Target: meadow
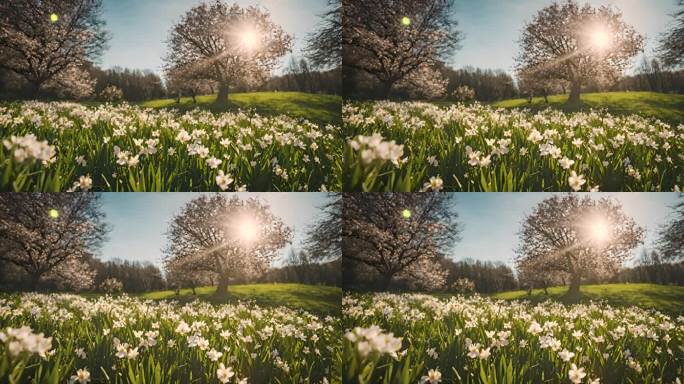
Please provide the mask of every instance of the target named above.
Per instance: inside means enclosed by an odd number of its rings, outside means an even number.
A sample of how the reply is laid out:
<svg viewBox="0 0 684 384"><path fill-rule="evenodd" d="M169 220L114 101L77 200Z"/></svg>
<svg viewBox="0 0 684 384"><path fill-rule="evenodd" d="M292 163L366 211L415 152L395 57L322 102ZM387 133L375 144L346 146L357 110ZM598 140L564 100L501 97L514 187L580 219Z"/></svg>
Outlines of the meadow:
<svg viewBox="0 0 684 384"><path fill-rule="evenodd" d="M183 112L164 108L155 109L125 104L85 106L80 104L61 102L26 102L0 106L0 130L4 143L0 151L0 191L72 191L76 190L115 191L320 191L341 189L341 178L335 170L341 168L343 147L339 125L321 124L283 114L262 115L253 111L239 111L216 113L198 108Z"/></svg>
<svg viewBox="0 0 684 384"><path fill-rule="evenodd" d="M425 383L436 384L442 382L479 383L675 383L682 379L684 363L684 317L632 306L620 307L598 302L567 306L555 301L534 302L496 299L481 296L438 298L429 294L349 294L343 299L344 357L343 382L348 383Z"/></svg>
<svg viewBox="0 0 684 384"><path fill-rule="evenodd" d="M350 103L343 106L344 131L350 134L345 151L344 189L348 191L418 191L423 190L472 191L679 191L684 183L683 166L684 124L667 122L635 114L612 114L603 110L593 110L568 113L551 108L535 111L516 108L501 108L478 104L440 105L422 102L395 102L382 101L371 103Z"/></svg>
<svg viewBox="0 0 684 384"><path fill-rule="evenodd" d="M212 304L202 300L183 302L172 300L155 300L126 296L102 296L89 298L71 294L42 294L29 293L6 295L0 298L0 382L62 383L66 382L159 383L176 382L211 383L318 383L339 382L341 362L340 319L336 316L325 316L281 306L260 306L249 301L226 304Z"/></svg>

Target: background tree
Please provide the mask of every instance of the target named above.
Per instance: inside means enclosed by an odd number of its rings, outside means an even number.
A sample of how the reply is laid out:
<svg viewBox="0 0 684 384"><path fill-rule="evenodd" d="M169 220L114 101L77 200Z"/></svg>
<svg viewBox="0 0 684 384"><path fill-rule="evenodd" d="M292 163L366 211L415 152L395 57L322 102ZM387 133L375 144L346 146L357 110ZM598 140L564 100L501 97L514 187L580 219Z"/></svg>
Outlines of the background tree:
<svg viewBox="0 0 684 384"><path fill-rule="evenodd" d="M103 221L104 215L101 209L98 195L89 193L2 193L0 197L0 239L0 259L21 268L29 276L31 289L36 289L42 280L56 279L66 281L72 288L84 288L90 286L94 275L88 263L105 238L107 227Z"/></svg>
<svg viewBox="0 0 684 384"><path fill-rule="evenodd" d="M236 195L229 197L219 194L208 196L200 196L187 203L178 214L173 217L166 235L168 244L164 251L165 255L165 265L180 263L187 273L202 272L215 273L218 279L217 295L226 295L229 282L236 277L258 276L266 270L279 252L291 239L292 231L281 219L272 213L268 204L256 198L242 199Z"/></svg>
<svg viewBox="0 0 684 384"><path fill-rule="evenodd" d="M439 92L444 84L436 67L439 60L449 57L457 48L462 35L456 28L457 22L453 17L454 0L382 0L378 1L343 1L343 12L344 27L342 33L343 55L343 64L346 68L363 72L375 78L381 85L381 95L387 99L395 86L424 88L423 92L433 95Z"/></svg>
<svg viewBox="0 0 684 384"><path fill-rule="evenodd" d="M194 71L188 68L174 68L166 71L165 77L167 82L167 89L170 94L176 95L176 101L179 102L182 95L190 95L195 105L197 101L195 97L199 95L213 92L215 82L213 80L204 78L202 74Z"/></svg>
<svg viewBox="0 0 684 384"><path fill-rule="evenodd" d="M667 260L675 261L684 257L684 198L674 207L671 220L664 226L660 230L658 243L659 247L659 251L663 258Z"/></svg>
<svg viewBox="0 0 684 384"><path fill-rule="evenodd" d="M566 273L570 281L569 296L579 296L581 280L590 275L608 275L615 274L630 255L632 250L643 241L644 229L638 226L633 219L625 214L620 203L615 200L606 198L595 200L588 196L581 197L575 194L553 196L545 199L536 206L533 212L524 218L519 237L516 264L538 268L537 273Z"/></svg>
<svg viewBox="0 0 684 384"><path fill-rule="evenodd" d="M579 104L581 87L589 83L604 82L615 82L630 64L631 59L643 49L644 37L636 32L634 28L623 21L621 12L614 8L603 6L594 8L588 4L581 6L574 0L568 0L560 4L556 2L540 10L531 22L525 25L520 41L520 52L516 59L516 71L531 73L537 72L539 76L548 76L570 82L569 104Z"/></svg>
<svg viewBox="0 0 684 384"><path fill-rule="evenodd" d="M306 46L305 50L308 58L315 67L322 68L339 67L342 63L342 0L328 0L328 6L329 10L322 16L322 20L317 30L307 36Z"/></svg>
<svg viewBox="0 0 684 384"><path fill-rule="evenodd" d="M673 15L674 19L673 25L670 30L661 36L660 43L658 50L660 58L665 66L672 67L678 66L684 64L684 0L679 0L678 4L679 8Z"/></svg>
<svg viewBox="0 0 684 384"><path fill-rule="evenodd" d="M251 6L243 8L236 4L229 6L221 0L217 0L209 4L203 3L190 9L172 29L168 42L168 52L165 58L167 70L180 70L200 74L205 79L215 81L218 85L217 103L227 103L229 88L239 83L258 84L263 82L270 76L273 69L278 65L280 58L290 50L293 39L278 25L271 21L270 13L262 8Z"/></svg>
<svg viewBox="0 0 684 384"><path fill-rule="evenodd" d="M338 259L342 256L341 234L342 230L342 212L343 202L341 194L331 194L326 202L320 209L321 215L316 222L312 223L307 233L307 237L304 243L304 250L309 257L316 261L328 261Z"/></svg>
<svg viewBox="0 0 684 384"><path fill-rule="evenodd" d="M450 195L437 193L380 193L354 194L350 193L343 196L343 221L342 246L344 258L371 268L379 274L382 280L383 289L387 289L395 278L408 280L434 289L445 282L445 273L439 262L441 257L459 238L460 228Z"/></svg>
<svg viewBox="0 0 684 384"><path fill-rule="evenodd" d="M38 97L42 90L50 88L79 97L89 94L92 90L92 83L85 68L87 63L99 57L105 47L107 35L103 28L104 23L101 17L101 0L7 0L0 2L0 68L4 68L23 77L31 85L33 97Z"/></svg>

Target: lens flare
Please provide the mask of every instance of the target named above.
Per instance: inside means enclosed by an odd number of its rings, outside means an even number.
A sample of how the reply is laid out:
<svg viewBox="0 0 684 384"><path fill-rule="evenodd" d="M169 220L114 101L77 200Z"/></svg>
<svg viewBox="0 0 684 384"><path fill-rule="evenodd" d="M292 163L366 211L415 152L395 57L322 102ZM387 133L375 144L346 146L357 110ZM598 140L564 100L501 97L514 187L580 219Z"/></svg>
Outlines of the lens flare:
<svg viewBox="0 0 684 384"><path fill-rule="evenodd" d="M243 47L248 50L253 50L258 48L260 37L258 32L253 29L246 29L239 34L240 43Z"/></svg>
<svg viewBox="0 0 684 384"><path fill-rule="evenodd" d="M589 34L590 42L592 47L600 51L604 50L610 47L612 43L612 37L610 31L605 28L601 26L597 26Z"/></svg>

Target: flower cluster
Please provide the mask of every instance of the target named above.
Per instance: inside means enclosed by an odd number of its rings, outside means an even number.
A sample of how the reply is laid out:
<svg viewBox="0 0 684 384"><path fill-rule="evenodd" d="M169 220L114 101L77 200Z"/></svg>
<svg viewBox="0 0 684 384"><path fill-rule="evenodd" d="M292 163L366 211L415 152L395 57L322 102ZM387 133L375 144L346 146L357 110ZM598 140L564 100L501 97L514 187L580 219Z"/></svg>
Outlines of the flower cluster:
<svg viewBox="0 0 684 384"><path fill-rule="evenodd" d="M341 160L344 143L339 126L321 125L283 115L268 117L246 112L216 114L198 109L182 113L172 110L153 110L125 104L88 107L76 103L55 102L51 103L28 102L0 108L0 128L6 135L0 155L0 171L7 176L0 190L95 190L99 191L202 190L245 190L316 191L330 188L341 189L341 175L333 174L334 164Z"/></svg>
<svg viewBox="0 0 684 384"><path fill-rule="evenodd" d="M362 377L368 382L392 382L408 376L409 382L436 383L441 381L478 383L482 377L495 382L537 382L541 376L552 382L592 383L607 382L646 382L650 380L673 384L684 375L684 316L674 317L665 313L633 307L619 308L600 303L580 304L569 306L551 302L532 304L525 302L497 300L478 296L467 297L457 296L443 299L423 294L379 294L349 295L343 298L343 325L350 330L345 341L358 348L359 354L345 355L345 363L351 370L348 377ZM378 339L377 345L385 346L384 338L396 339L392 334L398 334L408 341L405 349L389 359L362 352L374 348L362 343ZM394 343L395 351L402 347L400 339Z"/></svg>
<svg viewBox="0 0 684 384"><path fill-rule="evenodd" d="M549 109L534 113L523 110L506 110L478 104L441 106L422 102L396 102L381 101L372 103L350 103L343 107L344 128L356 138L349 142L345 173L351 176L345 182L345 190L428 190L437 178L444 182L438 187L450 191L665 191L680 190L684 182L684 124L677 125L636 115L618 116L599 111L570 113ZM393 165L387 165L375 159L386 159L390 151L394 147ZM379 150L373 150L374 145L380 145Z"/></svg>

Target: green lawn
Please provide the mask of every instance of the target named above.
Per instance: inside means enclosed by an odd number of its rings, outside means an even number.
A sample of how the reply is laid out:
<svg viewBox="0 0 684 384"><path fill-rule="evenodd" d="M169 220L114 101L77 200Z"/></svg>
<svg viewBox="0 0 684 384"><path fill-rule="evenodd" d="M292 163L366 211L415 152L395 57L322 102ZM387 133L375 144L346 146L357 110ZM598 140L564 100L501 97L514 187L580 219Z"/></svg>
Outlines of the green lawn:
<svg viewBox="0 0 684 384"><path fill-rule="evenodd" d="M140 104L145 107L156 108L176 108L182 110L192 109L196 107L206 108L215 112L243 110L254 110L261 115L274 115L281 114L306 119L323 124L329 123L340 124L341 120L341 110L342 100L341 96L322 94L315 94L296 92L253 92L249 93L235 93L229 95L229 105L216 106L215 102L216 94L197 96L197 104L193 104L191 97L183 97L178 105L175 99L161 99L146 101Z"/></svg>
<svg viewBox="0 0 684 384"><path fill-rule="evenodd" d="M614 114L637 114L647 117L655 117L673 123L684 123L684 94L669 94L650 92L605 92L603 93L589 93L581 94L581 100L582 104L579 110L584 110L604 108ZM533 110L543 109L549 106L569 112L578 110L569 110L565 104L568 95L554 95L549 97L549 104L545 103L542 97L533 98L532 103L528 104L526 99L512 99L495 102L493 106L507 108L529 108Z"/></svg>
<svg viewBox="0 0 684 384"><path fill-rule="evenodd" d="M671 286L652 284L603 284L599 285L581 285L581 302L595 301L602 300L613 306L636 306L644 308L651 308L670 313L684 314L684 286ZM534 289L531 296L527 296L527 291L511 291L495 294L494 297L508 300L521 299L528 299L534 302L546 300L548 298L564 302L564 296L567 291L567 287L551 287L549 291L549 296L545 296L543 289Z"/></svg>
<svg viewBox="0 0 684 384"><path fill-rule="evenodd" d="M235 285L229 286L229 302L245 301L249 300L263 306L285 306L297 309L302 309L312 312L324 314L339 314L341 305L342 291L340 287L319 286L300 284L250 284L246 285ZM180 296L176 296L175 291L171 290L148 292L140 295L144 298L159 300L167 299L190 300L200 298L216 303L216 298L212 296L217 288L213 286L196 288L197 296L192 296L192 289L181 289Z"/></svg>

